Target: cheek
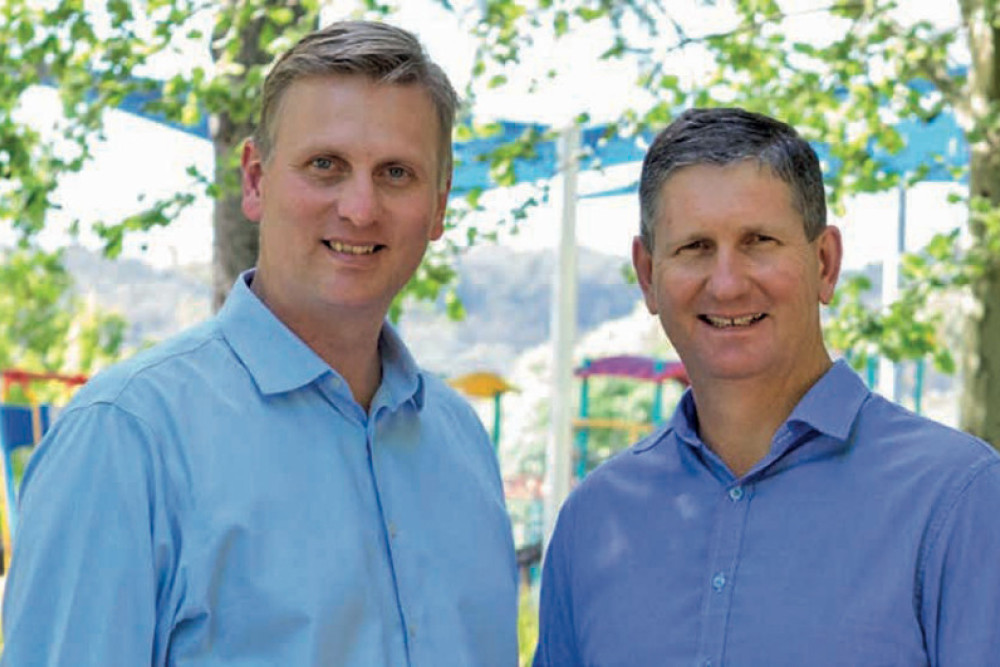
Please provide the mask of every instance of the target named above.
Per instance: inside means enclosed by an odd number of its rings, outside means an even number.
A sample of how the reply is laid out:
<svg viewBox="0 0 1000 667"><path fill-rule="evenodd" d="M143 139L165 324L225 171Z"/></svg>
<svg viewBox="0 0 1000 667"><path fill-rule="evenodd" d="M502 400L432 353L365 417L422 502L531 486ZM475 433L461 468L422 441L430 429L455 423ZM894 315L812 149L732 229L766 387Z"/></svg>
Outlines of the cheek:
<svg viewBox="0 0 1000 667"><path fill-rule="evenodd" d="M270 202L272 210L281 211L288 215L303 215L312 214L330 206L335 198L332 188L321 186L304 178L288 175L281 179L271 183L271 197L265 196L265 202Z"/></svg>
<svg viewBox="0 0 1000 667"><path fill-rule="evenodd" d="M651 285L656 300L663 306L668 305L681 306L697 297L700 286L704 282L696 272L679 266L659 264L654 266Z"/></svg>
<svg viewBox="0 0 1000 667"><path fill-rule="evenodd" d="M393 225L400 233L415 241L425 241L435 240L441 236L444 230L443 226L444 210L438 206L436 198L422 195L387 200L383 212L384 219L394 221Z"/></svg>
<svg viewBox="0 0 1000 667"><path fill-rule="evenodd" d="M772 296L785 300L804 298L807 293L812 298L818 297L818 276L817 269L806 262L798 261L788 261L780 263L759 267L758 275L761 284L765 286Z"/></svg>

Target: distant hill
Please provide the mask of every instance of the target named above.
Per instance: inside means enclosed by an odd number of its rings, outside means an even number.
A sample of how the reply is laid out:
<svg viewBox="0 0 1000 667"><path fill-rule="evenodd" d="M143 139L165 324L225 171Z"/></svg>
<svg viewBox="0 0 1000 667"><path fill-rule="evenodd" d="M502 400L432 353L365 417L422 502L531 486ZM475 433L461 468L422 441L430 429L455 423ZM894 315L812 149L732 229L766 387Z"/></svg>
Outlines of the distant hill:
<svg viewBox="0 0 1000 667"><path fill-rule="evenodd" d="M413 305L405 312L399 326L421 364L429 370L444 375L454 375L475 370L487 370L503 374L509 372L518 356L548 339L551 326L551 302L556 259L553 251L518 252L502 246L484 245L475 248L460 258L457 267L459 277L457 292L468 314L461 322L449 322L441 305ZM607 321L623 317L632 312L640 298L639 287L626 282L622 272L622 261L616 257L581 249L578 256L578 331L581 335Z"/></svg>
<svg viewBox="0 0 1000 667"><path fill-rule="evenodd" d="M65 264L75 281L77 291L86 298L92 298L101 308L118 312L129 322L125 343L127 347L135 348L145 343L162 340L209 316L211 299L209 267L200 265L192 265L170 270L159 270L144 262L134 259L108 260L101 255L79 246L66 248Z"/></svg>

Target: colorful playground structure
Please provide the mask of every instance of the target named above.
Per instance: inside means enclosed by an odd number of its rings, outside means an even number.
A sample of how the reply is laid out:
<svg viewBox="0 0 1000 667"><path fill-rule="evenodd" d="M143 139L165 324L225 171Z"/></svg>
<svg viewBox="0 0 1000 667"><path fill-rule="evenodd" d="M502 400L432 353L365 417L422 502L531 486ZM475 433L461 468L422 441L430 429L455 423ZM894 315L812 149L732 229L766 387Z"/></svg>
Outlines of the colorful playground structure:
<svg viewBox="0 0 1000 667"><path fill-rule="evenodd" d="M11 369L0 371L0 443L3 492L0 496L3 508L0 518L2 526L2 557L0 561L0 573L6 572L9 565L12 544L17 528L17 486L20 476L15 474L15 451L22 448L30 448L37 444L49 427L55 415L54 406L37 401L34 386L38 383L58 383L70 389L83 385L89 379L84 375L65 375L54 373L40 373ZM14 386L18 388L22 402L9 404Z"/></svg>
<svg viewBox="0 0 1000 667"><path fill-rule="evenodd" d="M917 414L922 414L926 363L924 359L919 359L911 362L913 373L912 387L909 398L911 402L910 408ZM868 388L874 390L878 387L880 370L878 357L870 356L865 359L863 369L858 371L863 377ZM905 397L898 394L889 398L902 402ZM845 357L850 363L853 355L846 353ZM897 368L904 368L903 364L898 363Z"/></svg>
<svg viewBox="0 0 1000 667"><path fill-rule="evenodd" d="M490 399L493 403L493 421L491 436L495 452L499 453L499 445L501 434L502 412L502 396L506 393L517 389L498 374L490 372L473 372L448 380L448 384L471 398Z"/></svg>
<svg viewBox="0 0 1000 667"><path fill-rule="evenodd" d="M690 382L682 362L664 360L646 356L620 355L585 360L573 373L580 381L579 417L573 423L577 453L576 468L576 477L579 481L587 474L589 463L589 442L591 431L595 429L608 429L626 432L628 443L632 443L651 431L663 421L663 389L666 382L675 381L685 388ZM638 421L615 418L596 417L591 415L590 380L596 377L614 377L655 384L651 410L647 421Z"/></svg>

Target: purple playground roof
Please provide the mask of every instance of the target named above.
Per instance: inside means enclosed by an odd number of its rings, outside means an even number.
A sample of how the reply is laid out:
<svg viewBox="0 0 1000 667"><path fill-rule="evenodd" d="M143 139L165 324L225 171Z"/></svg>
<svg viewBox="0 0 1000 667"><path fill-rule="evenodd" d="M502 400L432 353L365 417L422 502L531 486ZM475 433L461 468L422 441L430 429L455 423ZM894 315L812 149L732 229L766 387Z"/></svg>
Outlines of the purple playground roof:
<svg viewBox="0 0 1000 667"><path fill-rule="evenodd" d="M686 385L690 383L685 369L682 363L678 361L667 361L650 357L631 355L621 355L585 360L583 365L574 370L574 375L583 378L594 376L604 376L623 377L646 381L659 382L672 379Z"/></svg>

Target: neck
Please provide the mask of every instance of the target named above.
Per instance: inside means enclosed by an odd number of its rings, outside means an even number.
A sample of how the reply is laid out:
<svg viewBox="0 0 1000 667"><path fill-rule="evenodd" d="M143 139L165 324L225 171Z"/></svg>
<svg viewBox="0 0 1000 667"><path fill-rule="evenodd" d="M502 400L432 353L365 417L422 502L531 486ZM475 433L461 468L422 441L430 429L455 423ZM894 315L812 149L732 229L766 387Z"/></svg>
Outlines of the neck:
<svg viewBox="0 0 1000 667"><path fill-rule="evenodd" d="M356 402L367 412L381 381L381 361L378 348L378 344L385 313L377 314L363 313L354 315L347 313L330 313L304 309L284 308L268 299L266 291L261 289L261 281L254 280L250 288L271 311L309 347L346 381Z"/></svg>
<svg viewBox="0 0 1000 667"><path fill-rule="evenodd" d="M379 329L366 334L354 336L342 336L326 334L321 337L309 338L300 334L306 344L318 354L330 367L341 375L347 383L356 402L367 412L374 396L381 382L381 360L378 348Z"/></svg>
<svg viewBox="0 0 1000 667"><path fill-rule="evenodd" d="M723 461L735 476L742 477L768 454L775 434L801 399L833 364L826 355L810 372L799 374L796 379L788 378L783 382L772 379L724 380L697 383L692 377L692 386L698 417L700 437Z"/></svg>

